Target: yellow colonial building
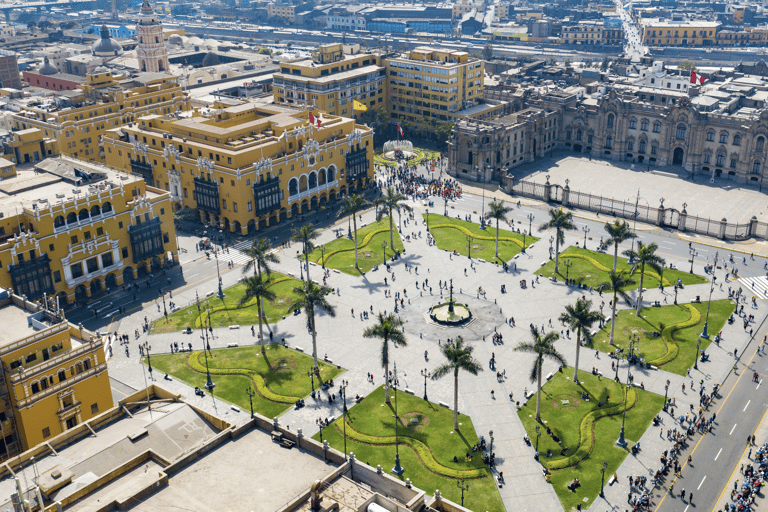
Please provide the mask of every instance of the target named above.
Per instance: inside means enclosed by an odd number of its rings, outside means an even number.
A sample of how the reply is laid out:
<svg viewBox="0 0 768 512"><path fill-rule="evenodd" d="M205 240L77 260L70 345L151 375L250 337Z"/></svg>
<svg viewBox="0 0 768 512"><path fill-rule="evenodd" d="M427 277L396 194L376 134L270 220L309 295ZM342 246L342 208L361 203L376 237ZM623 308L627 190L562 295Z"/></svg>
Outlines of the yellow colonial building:
<svg viewBox="0 0 768 512"><path fill-rule="evenodd" d="M268 19L277 18L281 19L284 21L292 23L296 22L296 17L295 6L290 4L282 4L270 3L267 7Z"/></svg>
<svg viewBox="0 0 768 512"><path fill-rule="evenodd" d="M69 155L81 159L103 162L104 156L100 151L99 141L105 131L132 122L138 117L149 114L169 114L187 109L187 99L180 86L177 78L163 73L142 73L137 78L123 79L106 70L86 76L86 83L79 88L69 91L57 91L54 95L43 97L30 97L13 100L19 111L12 116L13 139L8 143L13 150L16 163L30 162L61 154Z"/></svg>
<svg viewBox="0 0 768 512"><path fill-rule="evenodd" d="M426 47L412 49L407 55L384 58L387 71L387 82L388 110L392 118L407 119L412 121L432 118L442 121L451 121L458 117L471 116L476 113L466 110L483 102L484 60L470 58L468 52L449 50L440 50Z"/></svg>
<svg viewBox="0 0 768 512"><path fill-rule="evenodd" d="M721 23L714 21L662 21L650 19L642 21L642 44L647 45L682 46L714 46Z"/></svg>
<svg viewBox="0 0 768 512"><path fill-rule="evenodd" d="M34 304L4 290L0 290L0 322L7 327L0 334L0 363L2 367L0 378L0 425L4 442L0 444L0 461L25 451L113 407L113 403L104 351L101 338L93 333L66 321L52 299L45 306Z"/></svg>
<svg viewBox="0 0 768 512"><path fill-rule="evenodd" d="M61 306L75 300L84 301L103 290L124 284L176 260L177 250L170 197L167 192L146 186L144 179L124 173L112 171L101 165L64 157L50 158L36 164L34 170L18 170L16 175L0 181L0 288L13 289L15 293L31 300L55 296Z"/></svg>
<svg viewBox="0 0 768 512"><path fill-rule="evenodd" d="M274 105L263 105L235 100L219 100L205 113L196 110L178 117L157 115L142 117L128 127L106 131L104 142L107 165L142 175L168 190L177 206L198 209L203 222L215 222L223 229L244 234L296 217L302 213L321 208L349 192L369 186L374 175L372 129L355 124L354 119L312 111L319 120L321 126L309 122L309 111Z"/></svg>
<svg viewBox="0 0 768 512"><path fill-rule="evenodd" d="M353 101L358 101L369 108L385 104L386 94L386 81L385 68L381 64L381 56L377 53L344 54L344 44L322 44L310 59L281 63L280 72L273 75L273 95L276 103L315 108L331 114L356 118L361 114L353 109Z"/></svg>

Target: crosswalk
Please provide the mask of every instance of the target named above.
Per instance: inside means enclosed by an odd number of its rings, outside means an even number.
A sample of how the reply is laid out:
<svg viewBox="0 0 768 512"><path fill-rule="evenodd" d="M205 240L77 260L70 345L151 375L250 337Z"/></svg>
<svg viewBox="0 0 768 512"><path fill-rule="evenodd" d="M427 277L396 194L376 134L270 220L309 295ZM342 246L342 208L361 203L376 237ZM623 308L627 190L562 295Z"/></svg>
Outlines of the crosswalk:
<svg viewBox="0 0 768 512"><path fill-rule="evenodd" d="M763 298L768 298L768 277L749 277L747 278L740 278L739 281L750 289L757 296Z"/></svg>

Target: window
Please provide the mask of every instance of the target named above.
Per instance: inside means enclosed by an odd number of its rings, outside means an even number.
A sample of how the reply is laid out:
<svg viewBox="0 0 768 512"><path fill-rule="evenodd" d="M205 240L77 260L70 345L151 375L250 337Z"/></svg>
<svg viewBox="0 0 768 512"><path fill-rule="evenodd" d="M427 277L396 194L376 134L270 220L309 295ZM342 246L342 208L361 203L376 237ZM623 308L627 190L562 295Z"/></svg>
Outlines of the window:
<svg viewBox="0 0 768 512"><path fill-rule="evenodd" d="M736 146L740 146L741 142L741 137L739 134L735 134L733 140L733 145Z"/></svg>
<svg viewBox="0 0 768 512"><path fill-rule="evenodd" d="M644 119L643 119L641 123L641 130L643 131L647 131L648 129L648 120Z"/></svg>
<svg viewBox="0 0 768 512"><path fill-rule="evenodd" d="M238 212L238 207L236 202L233 202L233 212L236 213Z"/></svg>
<svg viewBox="0 0 768 512"><path fill-rule="evenodd" d="M687 129L685 125L681 123L677 127L676 135L677 139L685 139Z"/></svg>
<svg viewBox="0 0 768 512"><path fill-rule="evenodd" d="M720 143L724 143L723 144L727 143L727 133L721 133L720 136Z"/></svg>
<svg viewBox="0 0 768 512"><path fill-rule="evenodd" d="M76 235L72 235L71 238L71 243L73 244L77 244L78 242L78 237Z"/></svg>
<svg viewBox="0 0 768 512"><path fill-rule="evenodd" d="M85 231L83 234L84 240L90 240L91 238L91 236L90 231Z"/></svg>
<svg viewBox="0 0 768 512"><path fill-rule="evenodd" d="M704 157L704 163L709 164L711 161L711 155L709 154L705 154Z"/></svg>
<svg viewBox="0 0 768 512"><path fill-rule="evenodd" d="M632 141L628 141L627 145L627 149L628 151L632 151L634 147L634 142Z"/></svg>
<svg viewBox="0 0 768 512"><path fill-rule="evenodd" d="M54 282L56 283L61 282L61 275L60 271L57 270L53 272Z"/></svg>
<svg viewBox="0 0 768 512"><path fill-rule="evenodd" d="M87 260L86 259L87 270L88 268L88 273L94 273L98 271L99 269L98 260L99 259L94 257Z"/></svg>
<svg viewBox="0 0 768 512"><path fill-rule="evenodd" d="M83 263L79 262L75 264L70 266L70 269L73 279L81 278L84 274L82 264Z"/></svg>
<svg viewBox="0 0 768 512"><path fill-rule="evenodd" d="M752 173L755 174L760 174L760 171L761 165L759 161L755 161L753 165Z"/></svg>
<svg viewBox="0 0 768 512"><path fill-rule="evenodd" d="M735 158L731 158L730 163L730 168L736 168L737 163L737 159Z"/></svg>
<svg viewBox="0 0 768 512"><path fill-rule="evenodd" d="M51 437L50 436L50 427L46 427L42 429L42 434L43 438Z"/></svg>
<svg viewBox="0 0 768 512"><path fill-rule="evenodd" d="M762 137L758 137L756 143L756 151L763 151L764 147L764 143L765 139Z"/></svg>
<svg viewBox="0 0 768 512"><path fill-rule="evenodd" d="M714 140L714 133L715 132L711 131L707 133L706 140L710 142L713 142Z"/></svg>
<svg viewBox="0 0 768 512"><path fill-rule="evenodd" d="M661 124L659 121L655 121L653 125L653 132L655 133L659 133L660 131Z"/></svg>
<svg viewBox="0 0 768 512"><path fill-rule="evenodd" d="M716 165L719 166L723 166L724 164L724 154L718 154L716 160Z"/></svg>
<svg viewBox="0 0 768 512"><path fill-rule="evenodd" d="M121 255L123 259L128 258L128 249L127 247L123 247L121 250Z"/></svg>
<svg viewBox="0 0 768 512"><path fill-rule="evenodd" d="M99 404L95 403L91 405L91 413L93 414L97 414L99 411L98 405Z"/></svg>
<svg viewBox="0 0 768 512"><path fill-rule="evenodd" d="M612 149L612 137L610 136L609 135L606 139L605 147L608 149Z"/></svg>
<svg viewBox="0 0 768 512"><path fill-rule="evenodd" d="M629 128L632 129L636 129L636 119L632 118L631 120L630 118Z"/></svg>
<svg viewBox="0 0 768 512"><path fill-rule="evenodd" d="M609 114L607 120L607 126L610 130L611 129L614 127L614 116L613 114Z"/></svg>
<svg viewBox="0 0 768 512"><path fill-rule="evenodd" d="M97 234L97 236L103 236L103 227L98 227L96 232Z"/></svg>
<svg viewBox="0 0 768 512"><path fill-rule="evenodd" d="M658 146L656 145L652 145L651 148L651 153L652 155L656 155L658 150Z"/></svg>
<svg viewBox="0 0 768 512"><path fill-rule="evenodd" d="M641 153L645 153L646 149L646 141L642 140L639 144L639 152Z"/></svg>
<svg viewBox="0 0 768 512"><path fill-rule="evenodd" d="M58 372L58 376L59 382L62 382L66 380L66 372L65 370L61 370Z"/></svg>
<svg viewBox="0 0 768 512"><path fill-rule="evenodd" d="M36 353L33 353L26 356L25 361L28 364L34 362L37 358L37 357Z"/></svg>
<svg viewBox="0 0 768 512"><path fill-rule="evenodd" d="M112 252L108 252L106 253L101 255L102 263L103 268L109 267L113 265L114 264Z"/></svg>

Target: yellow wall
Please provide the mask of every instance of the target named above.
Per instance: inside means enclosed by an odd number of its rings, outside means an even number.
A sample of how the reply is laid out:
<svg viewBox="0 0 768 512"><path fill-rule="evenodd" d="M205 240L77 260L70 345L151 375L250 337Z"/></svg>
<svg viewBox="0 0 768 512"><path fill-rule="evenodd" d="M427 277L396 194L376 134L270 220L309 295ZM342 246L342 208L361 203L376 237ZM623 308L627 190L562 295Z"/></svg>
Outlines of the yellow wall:
<svg viewBox="0 0 768 512"><path fill-rule="evenodd" d="M654 26L650 24L643 27L643 44L660 44L674 46L680 46L684 45L683 40L687 46L695 46L714 45L716 40L717 32L719 27L713 26L698 25L694 22L689 23L677 26Z"/></svg>

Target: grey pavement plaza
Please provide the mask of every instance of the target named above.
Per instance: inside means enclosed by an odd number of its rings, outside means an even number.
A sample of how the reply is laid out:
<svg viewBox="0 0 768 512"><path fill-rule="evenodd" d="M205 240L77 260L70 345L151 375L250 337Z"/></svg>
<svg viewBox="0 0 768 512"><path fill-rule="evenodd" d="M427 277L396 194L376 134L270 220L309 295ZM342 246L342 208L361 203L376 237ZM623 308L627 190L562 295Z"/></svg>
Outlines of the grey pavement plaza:
<svg viewBox="0 0 768 512"><path fill-rule="evenodd" d="M399 291L409 300L400 311L409 345L390 349L391 360L397 363L401 385L423 395L422 368L431 371L443 361L437 343L461 332L475 347L475 355L486 370L475 376L460 374L459 411L471 416L479 436L494 430L498 472L503 470L509 483L499 490L508 511L550 511L563 509L554 491L542 476L541 466L533 459L533 450L522 442L524 431L508 394L521 401L524 388L534 392L535 386L527 380L533 357L512 351L519 342L529 340L528 323L546 327L551 318L555 324L564 306L584 294L597 306L611 297L543 280L537 285L532 273L548 260L548 233L540 233L542 240L514 259L514 269L505 274L499 266L452 255L427 244L421 215L424 206L414 203L416 219L403 226L403 234L421 233L421 237L404 242L406 254L387 271L383 267L360 278L329 270L328 286L341 289L328 300L337 307L336 319L321 314L317 316L318 353L346 369L350 395L366 395L384 380L380 362L380 341L362 338L363 329L373 324L373 316L368 320L359 320L361 310L392 311L394 299L384 297L384 290ZM430 324L424 316L429 305L447 301L447 291L441 299L437 281L451 279L461 301L469 303L479 320L457 331ZM733 348L741 350L749 340L737 322L724 328L722 343L710 346L711 362L691 372L691 378L708 383L721 382L733 366ZM301 428L305 435L314 435L318 429L316 419L339 416L342 404L309 400L303 409L291 409L280 418L280 423L292 430ZM643 449L637 457L627 456L618 473L622 483L628 474L645 474L658 466L659 455L670 445L658 436L658 431L650 428L641 440ZM166 381L156 374L155 383L183 396L192 403L232 423L243 422L249 415L209 396L198 398L185 383ZM132 354L128 358L118 349L110 360L110 375L123 386L143 388L145 376L131 335ZM695 395L680 393L680 386L687 378L656 370L635 370L635 383L663 396L665 380L671 379L670 393L685 410ZM276 341L284 337L288 345L312 352L303 316L290 316L272 326ZM152 344L152 353L167 352L172 342L202 346L199 334L142 335L140 341ZM225 347L233 342L243 346L256 344L248 325L240 328L215 329L212 347ZM154 302L110 326L112 331L132 333L146 315L152 320L159 317ZM428 381L429 400L453 404L453 380ZM194 301L196 289L203 296L215 288L215 279L197 286L191 285L176 291L173 298L181 307ZM296 244L276 251L282 262L274 266L277 271L297 275ZM608 375L611 359L582 350L580 368L588 372L593 366ZM598 499L594 506L626 503L626 488L622 485L607 486L605 501ZM709 294L709 284L688 286L678 294L679 303ZM556 344L571 365L575 358L574 338L561 340ZM645 303L666 298L672 303L672 291L653 289L644 294ZM224 285L229 287L242 277L240 265L222 273ZM505 379L499 383L487 364L494 353L499 371L507 370ZM431 297L420 297L421 283L427 277L433 290ZM316 243L326 243L336 237L331 230L324 230ZM579 241L579 230L566 234L566 247ZM754 312L759 324L767 310L762 300ZM503 344L494 345L490 339L495 327L503 336ZM727 289L715 288L712 299L727 298ZM362 215L362 225L374 221L372 210ZM312 279L321 279L322 269L312 265ZM558 369L547 361L544 367L545 375ZM669 260L679 268L686 268L684 259ZM510 327L504 320L514 316L518 327ZM518 280L527 279L531 286L521 290ZM483 299L476 295L481 286L487 294ZM671 417L664 416L664 427L670 428ZM367 380L368 371L375 376L373 384ZM506 284L507 294L500 293L500 284ZM624 364L619 375L626 376Z"/></svg>
<svg viewBox="0 0 768 512"><path fill-rule="evenodd" d="M546 175L550 175L550 183L564 186L567 179L572 190L635 203L639 191L641 205L658 207L663 197L665 208L673 208L682 211L683 204L687 204L686 210L691 215L719 220L725 218L732 223L746 223L755 215L759 221L768 222L768 198L756 187L740 184L723 177L717 177L712 184L709 177L696 175L694 183L690 179L690 173L679 166L667 166L599 160L564 152L557 152L554 156L515 168L513 172L515 179L545 183Z"/></svg>

